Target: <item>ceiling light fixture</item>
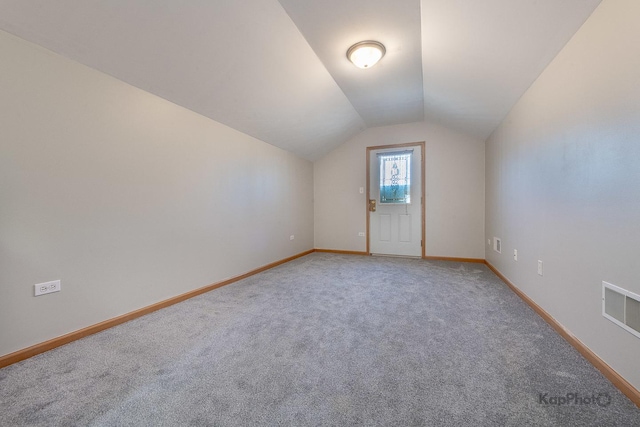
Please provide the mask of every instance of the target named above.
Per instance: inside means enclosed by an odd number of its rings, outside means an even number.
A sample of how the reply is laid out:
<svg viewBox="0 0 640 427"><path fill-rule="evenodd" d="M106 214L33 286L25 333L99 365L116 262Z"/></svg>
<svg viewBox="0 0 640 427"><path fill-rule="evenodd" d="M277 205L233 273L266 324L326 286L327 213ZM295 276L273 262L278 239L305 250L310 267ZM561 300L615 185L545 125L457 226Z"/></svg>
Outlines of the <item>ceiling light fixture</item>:
<svg viewBox="0 0 640 427"><path fill-rule="evenodd" d="M385 55L386 51L385 47L380 42L368 40L370 41L362 41L355 44L348 49L347 54L347 58L356 66L363 69L369 68L373 66Z"/></svg>

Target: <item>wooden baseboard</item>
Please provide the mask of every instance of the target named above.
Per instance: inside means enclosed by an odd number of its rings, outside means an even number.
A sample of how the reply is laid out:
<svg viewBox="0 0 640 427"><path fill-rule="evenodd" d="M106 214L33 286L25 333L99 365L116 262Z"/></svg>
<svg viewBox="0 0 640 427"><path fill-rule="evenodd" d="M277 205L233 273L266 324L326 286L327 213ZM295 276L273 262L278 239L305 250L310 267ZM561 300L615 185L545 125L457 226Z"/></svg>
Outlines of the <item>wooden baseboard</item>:
<svg viewBox="0 0 640 427"><path fill-rule="evenodd" d="M325 253L344 254L349 255L365 255L363 256L369 255L367 252L355 251L338 250L326 249L317 249L313 250L316 252Z"/></svg>
<svg viewBox="0 0 640 427"><path fill-rule="evenodd" d="M475 258L465 258L451 257L429 256L423 256L422 258L426 260L443 261L467 262L470 263L485 263L485 259Z"/></svg>
<svg viewBox="0 0 640 427"><path fill-rule="evenodd" d="M314 252L312 249L287 258L266 265L241 275L188 292L131 312L87 327L52 339L0 357L0 368L10 365L71 342L85 337L153 312L186 300L210 291L249 277Z"/></svg>
<svg viewBox="0 0 640 427"><path fill-rule="evenodd" d="M485 260L484 263L515 293L551 326L584 357L595 367L616 387L631 400L634 404L640 408L640 391L627 381L568 330L540 306L517 287L489 262Z"/></svg>
<svg viewBox="0 0 640 427"><path fill-rule="evenodd" d="M480 258L466 258L450 257L428 256L423 256L422 259L428 260L451 261L459 262L480 263L485 263L485 260ZM339 254L354 255L371 255L366 252L356 251L339 250L325 249L315 249L314 252L329 253Z"/></svg>

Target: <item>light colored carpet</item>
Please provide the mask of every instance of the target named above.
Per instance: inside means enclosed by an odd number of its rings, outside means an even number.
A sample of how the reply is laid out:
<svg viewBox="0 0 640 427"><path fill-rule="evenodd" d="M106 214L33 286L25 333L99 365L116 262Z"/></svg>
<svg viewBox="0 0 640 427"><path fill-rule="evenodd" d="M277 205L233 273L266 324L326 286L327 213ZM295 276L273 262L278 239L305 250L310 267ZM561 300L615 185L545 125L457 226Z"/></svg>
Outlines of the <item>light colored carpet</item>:
<svg viewBox="0 0 640 427"><path fill-rule="evenodd" d="M512 425L561 426L640 426L640 411L483 265L461 263L314 253L279 267L0 370L0 426L43 425L113 426L386 425L468 426ZM602 403L610 396L610 404L544 404L568 393L578 393L581 398L600 394Z"/></svg>

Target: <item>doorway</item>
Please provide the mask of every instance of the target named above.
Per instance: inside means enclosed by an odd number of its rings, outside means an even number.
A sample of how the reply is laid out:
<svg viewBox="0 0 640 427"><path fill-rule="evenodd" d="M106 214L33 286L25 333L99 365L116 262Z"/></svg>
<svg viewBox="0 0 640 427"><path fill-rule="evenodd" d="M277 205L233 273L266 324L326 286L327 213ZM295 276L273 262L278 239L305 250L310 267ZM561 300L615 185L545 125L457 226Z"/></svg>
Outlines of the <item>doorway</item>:
<svg viewBox="0 0 640 427"><path fill-rule="evenodd" d="M367 147L367 254L376 255L415 257L425 257L424 216L424 142L394 145Z"/></svg>

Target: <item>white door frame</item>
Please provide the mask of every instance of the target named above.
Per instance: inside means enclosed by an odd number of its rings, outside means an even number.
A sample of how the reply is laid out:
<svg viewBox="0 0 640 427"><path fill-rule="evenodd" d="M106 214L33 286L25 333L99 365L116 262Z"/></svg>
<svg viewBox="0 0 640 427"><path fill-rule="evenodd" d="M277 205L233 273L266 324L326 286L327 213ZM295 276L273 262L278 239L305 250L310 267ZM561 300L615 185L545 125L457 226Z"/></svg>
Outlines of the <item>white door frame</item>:
<svg viewBox="0 0 640 427"><path fill-rule="evenodd" d="M420 161L421 169L421 253L422 259L426 257L425 209L426 202L425 193L425 141L420 142L406 143L399 144L376 146L366 147L366 192L367 196L365 210L366 208L366 251L367 255L371 255L370 248L370 221L369 200L371 199L370 170L370 158L372 151L376 150L396 148L414 147L419 146L421 147L421 157Z"/></svg>

